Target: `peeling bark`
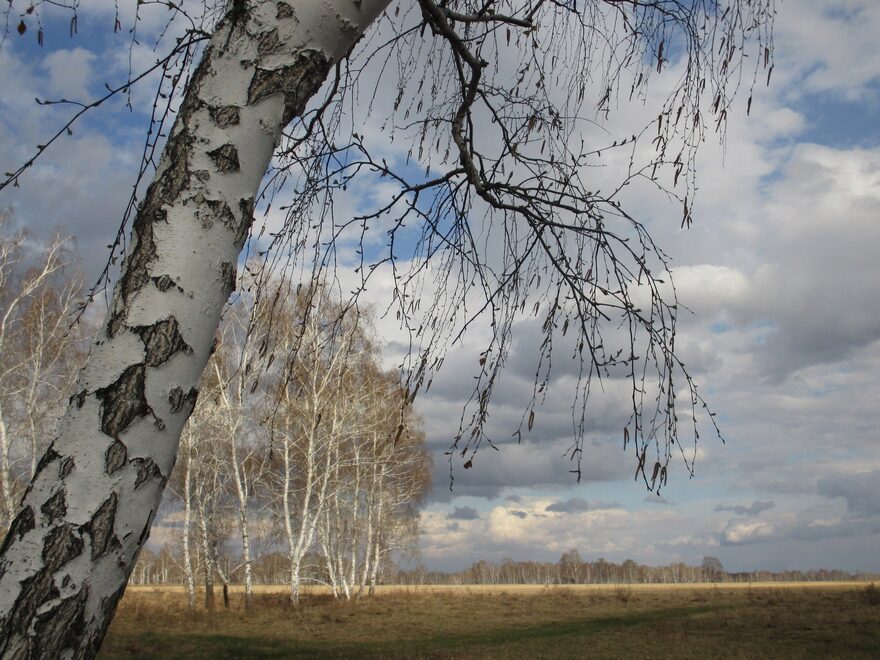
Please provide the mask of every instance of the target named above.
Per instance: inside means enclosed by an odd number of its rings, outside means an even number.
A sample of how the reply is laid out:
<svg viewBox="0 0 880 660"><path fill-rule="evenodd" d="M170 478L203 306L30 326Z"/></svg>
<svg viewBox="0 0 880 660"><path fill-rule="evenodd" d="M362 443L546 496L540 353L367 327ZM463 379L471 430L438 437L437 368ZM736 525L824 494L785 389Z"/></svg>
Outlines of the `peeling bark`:
<svg viewBox="0 0 880 660"><path fill-rule="evenodd" d="M95 390L95 395L101 402L101 430L105 434L118 440L121 433L128 429L135 420L150 414L152 410L146 400L145 385L145 366L142 362L126 368L116 381L109 386Z"/></svg>
<svg viewBox="0 0 880 660"><path fill-rule="evenodd" d="M334 64L346 54L367 25L387 6L387 0L330 0L326 2L249 0L232 3L191 79L157 169L132 226L132 238L105 327L95 341L55 441L35 469L35 475L0 550L0 658L91 658L96 654L151 523L176 456L181 430L195 403L198 379L210 354L219 317L228 296L238 256L252 221L253 201L284 124L301 113Z"/></svg>
<svg viewBox="0 0 880 660"><path fill-rule="evenodd" d="M166 319L149 326L134 327L134 332L140 336L145 345L146 366L157 367L162 365L177 353L182 351L191 354L191 349L182 338L177 320L172 316Z"/></svg>
<svg viewBox="0 0 880 660"><path fill-rule="evenodd" d="M110 497L105 501L91 519L88 529L91 540L91 556L93 560L105 554L114 543L118 544L118 540L115 536L113 527L115 520L118 499L116 493L111 493Z"/></svg>

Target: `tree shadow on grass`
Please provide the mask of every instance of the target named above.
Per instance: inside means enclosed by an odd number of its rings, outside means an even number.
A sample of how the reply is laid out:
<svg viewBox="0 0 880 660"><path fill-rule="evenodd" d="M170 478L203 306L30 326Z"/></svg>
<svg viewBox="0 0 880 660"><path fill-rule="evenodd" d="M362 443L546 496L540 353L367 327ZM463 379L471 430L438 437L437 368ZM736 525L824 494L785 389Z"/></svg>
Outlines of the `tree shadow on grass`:
<svg viewBox="0 0 880 660"><path fill-rule="evenodd" d="M226 658L233 659L326 658L437 658L461 656L496 657L510 657L510 650L517 646L538 643L553 652L553 657L568 657L567 648L581 657L590 637L660 622L685 619L712 610L723 609L727 606L675 608L635 613L625 616L580 619L514 628L488 630L465 634L443 633L431 637L357 642L260 638L226 635L145 633L113 639L99 656L101 660L131 659L146 660L171 658L206 659Z"/></svg>

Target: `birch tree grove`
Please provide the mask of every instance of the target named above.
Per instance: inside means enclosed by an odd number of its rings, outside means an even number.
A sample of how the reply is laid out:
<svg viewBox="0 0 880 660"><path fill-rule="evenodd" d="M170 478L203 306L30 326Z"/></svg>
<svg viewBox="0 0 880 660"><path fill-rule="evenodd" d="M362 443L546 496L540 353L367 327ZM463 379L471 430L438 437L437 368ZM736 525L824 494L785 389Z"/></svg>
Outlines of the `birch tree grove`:
<svg viewBox="0 0 880 660"><path fill-rule="evenodd" d="M534 393L518 432L528 432L549 384L554 340L577 364L572 455L580 466L588 397L595 378L624 382L631 404L623 439L647 488L662 488L673 454L694 468L679 434L713 422L692 378L675 351L676 300L667 258L638 219L626 211L625 193L641 181L682 204L682 225L692 223L695 150L707 135L722 132L737 89L749 90L772 69L773 0L400 0L359 47L362 34L389 5L388 0L234 0L204 3L219 20L190 28L151 69L164 71L158 95L169 103L147 141L167 137L151 183L137 205L128 248L104 326L95 339L56 437L41 459L0 551L0 658L93 657L102 641L173 468L183 427L197 401L199 377L207 364L222 311L235 285L239 253L247 243L265 257L264 274L282 270L289 282L326 283L339 263L354 264L356 283L340 310L351 309L378 272L394 282L387 312L398 317L412 352L401 368L406 402L428 389L450 346L475 324L491 328L450 453L469 467L486 436L491 399L509 351L515 321L540 314L542 339ZM333 523L336 499L318 512L326 521L324 540L340 558L332 568L351 587L364 578L371 519L354 518L345 531ZM648 82L666 70L675 72L649 121L611 138L602 125L626 97L649 102ZM394 190L367 209L339 218L333 201L356 177ZM362 441L330 445L333 479L359 484L381 478L367 469L347 470L347 457L366 451ZM79 2L13 0L4 11L25 17L45 11L78 11ZM26 175L36 159L66 134L67 125L0 183L0 192ZM250 234L254 213L272 205L285 210L284 221ZM385 158L373 134L405 144L406 158ZM352 114L382 110L368 134L352 130ZM597 186L594 177L612 153L617 179ZM330 408L315 425L319 433L348 412ZM145 76L136 73L109 94L123 93ZM373 71L373 90L361 89L358 74ZM72 120L102 104L101 100L81 108ZM180 3L158 2L179 13ZM147 148L143 173L152 169Z"/></svg>
<svg viewBox="0 0 880 660"><path fill-rule="evenodd" d="M182 437L183 462L174 484L183 504L183 567L190 604L195 605L193 546L202 560L206 608L214 607L214 576L219 576L225 587L236 572L245 587L245 604L248 608L252 592L252 528L272 516L280 542L288 561L287 572L291 602L297 605L308 579L303 576L306 557L321 556L326 581L338 597L352 598L375 586L378 567L392 550L406 547L414 539L419 505L430 488L430 464L419 422L395 378L379 369L378 354L371 344L369 314L357 309L345 310L326 293L313 290L289 292L281 282L271 285L284 292L275 308L242 297L226 309L216 344L201 382L200 398ZM221 567L218 549L237 527L241 562L233 560L231 570Z"/></svg>

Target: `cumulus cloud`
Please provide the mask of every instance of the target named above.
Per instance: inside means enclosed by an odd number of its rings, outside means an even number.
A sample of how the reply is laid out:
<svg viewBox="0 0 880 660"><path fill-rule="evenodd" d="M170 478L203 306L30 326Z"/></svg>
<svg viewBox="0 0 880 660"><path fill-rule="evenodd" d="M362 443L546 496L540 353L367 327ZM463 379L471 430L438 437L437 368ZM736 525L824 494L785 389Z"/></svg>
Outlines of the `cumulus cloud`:
<svg viewBox="0 0 880 660"><path fill-rule="evenodd" d="M773 526L765 522L749 520L730 520L721 533L721 545L743 545L765 541L774 537L775 531Z"/></svg>
<svg viewBox="0 0 880 660"><path fill-rule="evenodd" d="M92 81L92 65L97 58L96 54L81 47L71 49L55 51L46 56L42 62L49 75L49 87L54 95L53 100L64 98L68 100L83 102L89 99L89 86Z"/></svg>

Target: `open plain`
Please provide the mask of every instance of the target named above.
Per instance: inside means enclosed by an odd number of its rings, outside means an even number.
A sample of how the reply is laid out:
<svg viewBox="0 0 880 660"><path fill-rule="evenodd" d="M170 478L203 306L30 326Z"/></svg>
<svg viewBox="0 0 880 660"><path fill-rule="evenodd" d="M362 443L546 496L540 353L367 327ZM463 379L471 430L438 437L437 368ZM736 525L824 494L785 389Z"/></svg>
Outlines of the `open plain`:
<svg viewBox="0 0 880 660"><path fill-rule="evenodd" d="M201 605L190 612L182 587L130 587L121 603L99 657L106 660L118 658L673 658L880 658L880 588L862 583L744 583L710 585L446 586L382 587L375 596L349 602L334 601L325 591L313 590L298 607L289 606L283 586L258 588L253 608L245 613L240 590L232 591L230 608L207 611Z"/></svg>

